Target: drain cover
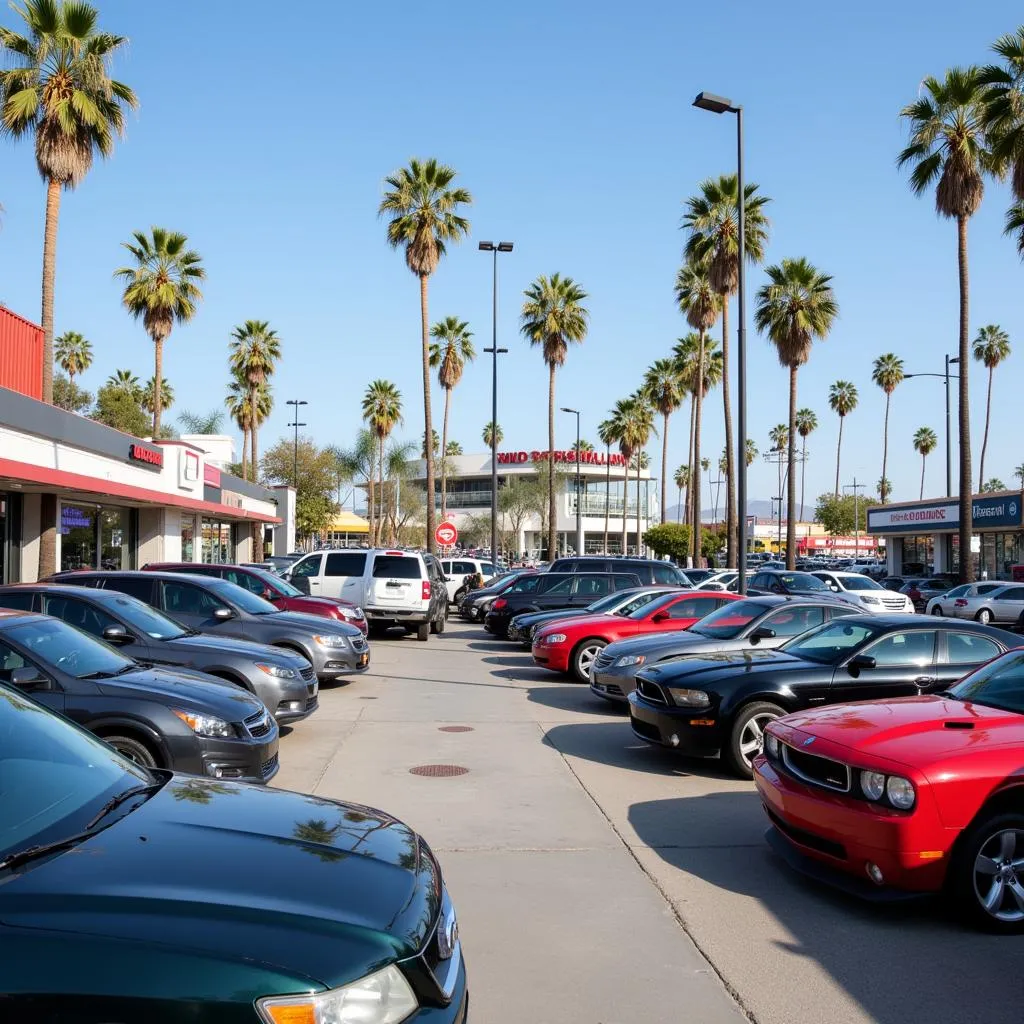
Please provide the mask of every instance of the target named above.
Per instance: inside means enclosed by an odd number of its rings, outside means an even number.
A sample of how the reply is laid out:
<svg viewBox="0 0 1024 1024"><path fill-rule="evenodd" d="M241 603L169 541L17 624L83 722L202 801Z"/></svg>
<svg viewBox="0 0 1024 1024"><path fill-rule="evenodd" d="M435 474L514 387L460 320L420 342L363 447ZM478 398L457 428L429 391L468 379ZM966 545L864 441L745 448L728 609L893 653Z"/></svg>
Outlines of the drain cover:
<svg viewBox="0 0 1024 1024"><path fill-rule="evenodd" d="M463 775L468 773L470 770L464 767L452 764L429 764L414 767L409 769L409 773L419 776L434 778L449 778Z"/></svg>
<svg viewBox="0 0 1024 1024"><path fill-rule="evenodd" d="M439 727L439 731L450 733L461 733L473 731L473 727L454 725L448 726Z"/></svg>

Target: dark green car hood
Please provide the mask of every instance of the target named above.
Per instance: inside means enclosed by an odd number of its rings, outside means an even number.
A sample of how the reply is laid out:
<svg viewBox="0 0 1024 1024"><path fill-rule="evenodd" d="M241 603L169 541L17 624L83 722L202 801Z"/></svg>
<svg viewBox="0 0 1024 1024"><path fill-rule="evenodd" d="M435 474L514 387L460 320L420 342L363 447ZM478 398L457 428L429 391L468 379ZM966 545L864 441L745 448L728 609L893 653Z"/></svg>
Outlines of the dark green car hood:
<svg viewBox="0 0 1024 1024"><path fill-rule="evenodd" d="M776 675L783 676L826 668L816 663L792 656L780 650L748 650L687 655L646 668L637 673L637 678L647 678L664 686L707 688L722 684L729 686L741 685L754 677L762 679Z"/></svg>
<svg viewBox="0 0 1024 1024"><path fill-rule="evenodd" d="M228 962L265 965L279 973L331 986L354 980L388 962L413 955L423 945L440 908L440 877L432 856L418 835L400 822L374 809L266 788L175 776L159 793L91 839L70 850L0 874L0 922L11 927L81 935L83 956L101 939L151 945L155 953L186 952Z"/></svg>

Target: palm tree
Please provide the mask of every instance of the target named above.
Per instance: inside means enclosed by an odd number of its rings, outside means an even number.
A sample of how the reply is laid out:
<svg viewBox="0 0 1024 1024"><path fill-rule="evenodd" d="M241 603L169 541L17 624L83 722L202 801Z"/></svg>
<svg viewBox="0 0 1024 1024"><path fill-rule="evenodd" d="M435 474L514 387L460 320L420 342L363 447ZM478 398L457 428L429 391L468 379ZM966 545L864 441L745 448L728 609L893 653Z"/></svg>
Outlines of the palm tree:
<svg viewBox="0 0 1024 1024"><path fill-rule="evenodd" d="M872 381L882 389L886 396L886 403L883 433L883 453L882 480L888 482L886 473L887 467L887 453L888 427L891 395L895 389L904 380L903 360L892 353L888 353L876 358L873 365ZM882 494L881 499L884 504L887 494Z"/></svg>
<svg viewBox="0 0 1024 1024"><path fill-rule="evenodd" d="M585 439L581 439L577 442L574 442L571 450L577 453L585 454L594 452L594 447L592 443Z"/></svg>
<svg viewBox="0 0 1024 1024"><path fill-rule="evenodd" d="M879 496L880 499L884 500L883 495L887 495L891 493L892 487L891 481L883 477L876 484L876 492Z"/></svg>
<svg viewBox="0 0 1024 1024"><path fill-rule="evenodd" d="M677 515L677 522L683 522L683 491L688 490L690 477L690 469L689 465L682 465L677 468L674 477L674 481L677 487L678 494Z"/></svg>
<svg viewBox="0 0 1024 1024"><path fill-rule="evenodd" d="M569 343L582 343L586 335L589 314L583 303L588 294L572 279L555 273L550 276L541 275L525 290L521 318L521 333L534 345L539 346L549 371L548 414L548 557L554 559L557 531L553 452L555 448L555 377L557 368L565 363Z"/></svg>
<svg viewBox="0 0 1024 1024"><path fill-rule="evenodd" d="M1005 218L1004 235L1011 236L1016 236L1017 251L1019 256L1024 260L1024 201L1019 201L1011 205L1006 214Z"/></svg>
<svg viewBox="0 0 1024 1024"><path fill-rule="evenodd" d="M204 414L197 414L184 409L178 416L178 420L186 433L202 435L219 434L222 430L224 419L223 412L216 408Z"/></svg>
<svg viewBox="0 0 1024 1024"><path fill-rule="evenodd" d="M254 428L266 420L273 408L273 397L266 383L260 383L254 393L246 380L233 374L225 401L225 405L229 414L243 434L242 473L243 480L251 478L257 482L259 478L259 464L257 460L249 458L249 441L253 434Z"/></svg>
<svg viewBox="0 0 1024 1024"><path fill-rule="evenodd" d="M995 368L1010 355L1010 347L1008 335L1003 329L996 325L988 325L981 328L973 344L973 355L976 361L982 362L988 370L988 380L985 425L983 437L983 443L979 463L979 489L984 478L984 466L989 432L993 376Z"/></svg>
<svg viewBox="0 0 1024 1024"><path fill-rule="evenodd" d="M138 377L129 370L119 369L108 377L104 386L128 395L135 401L141 404L143 396L143 388L139 381Z"/></svg>
<svg viewBox="0 0 1024 1024"><path fill-rule="evenodd" d="M233 330L229 347L229 363L232 373L248 386L250 394L250 407L257 412L250 418L251 458L254 474L258 463L257 433L262 421L255 398L257 392L261 387L269 396L270 392L269 379L275 371L277 363L281 356L280 340L275 330L271 329L267 321L248 320Z"/></svg>
<svg viewBox="0 0 1024 1024"><path fill-rule="evenodd" d="M1024 488L1024 464L1020 464L1014 471L1013 475L1017 477L1020 482L1022 488Z"/></svg>
<svg viewBox="0 0 1024 1024"><path fill-rule="evenodd" d="M987 482L986 480L981 488L981 493L988 493L1002 491L1007 489L1003 481L997 477L992 477Z"/></svg>
<svg viewBox="0 0 1024 1024"><path fill-rule="evenodd" d="M605 419L598 424L598 436L600 440L606 447L606 495L603 550L605 554L609 553L610 489L611 464L610 459L611 444L617 443L617 428L613 419ZM625 508L622 514L625 515Z"/></svg>
<svg viewBox="0 0 1024 1024"><path fill-rule="evenodd" d="M969 401L969 310L968 221L980 206L984 189L983 175L992 167L992 154L987 150L983 122L985 89L977 68L950 68L942 81L928 76L919 87L926 94L900 111L910 127L910 142L897 158L900 166L911 165L910 184L915 194L922 195L936 181L935 204L938 215L957 220L959 292L959 517L960 582L973 581L973 562L968 556L972 531L970 414Z"/></svg>
<svg viewBox="0 0 1024 1024"><path fill-rule="evenodd" d="M759 453L757 446L753 439L747 438L746 445L745 459L747 467L751 466L756 459Z"/></svg>
<svg viewBox="0 0 1024 1024"><path fill-rule="evenodd" d="M1010 170L1013 194L1019 200L1024 200L1024 25L1014 32L1003 35L990 48L1002 58L1003 63L988 65L979 70L979 82L984 88L982 116L986 133L991 144L994 162L1000 171Z"/></svg>
<svg viewBox="0 0 1024 1024"><path fill-rule="evenodd" d="M834 496L838 499L840 480L840 463L843 428L845 417L856 408L858 401L858 392L856 386L851 381L839 380L830 386L829 393L829 404L831 408L840 417L840 425L837 445L836 472Z"/></svg>
<svg viewBox="0 0 1024 1024"><path fill-rule="evenodd" d="M628 501L629 466L635 450L629 429L629 422L632 412L629 399L621 399L616 402L608 419L602 424L606 429L606 433L601 436L610 438L610 443L617 445L626 462L624 473L621 537L621 555L627 554L627 543L628 525L627 521Z"/></svg>
<svg viewBox="0 0 1024 1024"><path fill-rule="evenodd" d="M431 430L431 438L432 442L431 447L432 456L435 458L440 454L440 437L436 430ZM421 446L421 457L424 461L428 458L427 453L426 437L425 434Z"/></svg>
<svg viewBox="0 0 1024 1024"><path fill-rule="evenodd" d="M709 283L721 297L725 440L729 462L727 478L727 563L735 566L738 541L735 486L729 368L729 297L737 290L739 274L739 248L738 229L739 191L737 175L725 175L700 183L700 195L687 199L683 227L689 232L685 252L689 261L706 267ZM763 260L768 237L768 221L764 211L769 198L758 193L758 185L751 183L744 186L744 229L746 258L754 265Z"/></svg>
<svg viewBox="0 0 1024 1024"><path fill-rule="evenodd" d="M805 504L805 483L807 452L807 436L816 429L818 425L816 414L809 408L798 409L796 415L796 429L802 440L801 465L801 485L800 512L802 517Z"/></svg>
<svg viewBox="0 0 1024 1024"><path fill-rule="evenodd" d="M154 377L149 377L142 389L140 404L144 410L152 414L154 407L156 390L156 383ZM174 390L164 377L160 383L160 389L161 401L164 409L169 409L174 403Z"/></svg>
<svg viewBox="0 0 1024 1024"><path fill-rule="evenodd" d="M626 461L622 535L622 552L627 554L627 506L629 469L635 464L637 475L637 553L640 549L642 528L641 523L642 509L640 500L641 486L640 472L644 462L642 449L648 442L653 429L654 410L642 392L637 392L625 399L619 400L614 407L611 419L615 439Z"/></svg>
<svg viewBox="0 0 1024 1024"><path fill-rule="evenodd" d="M775 346L780 363L789 369L789 417L787 433L787 568L794 569L796 554L796 497L795 440L798 428L797 417L797 383L799 367L808 361L814 341L826 339L838 314L838 307L831 284L831 276L823 273L803 258L782 260L781 264L767 267L768 283L759 290L756 299L755 324Z"/></svg>
<svg viewBox="0 0 1024 1024"><path fill-rule="evenodd" d="M460 456L464 454L461 444L455 440L448 440L445 446L445 455L448 457Z"/></svg>
<svg viewBox="0 0 1024 1024"><path fill-rule="evenodd" d="M93 359L91 343L80 333L72 331L68 331L55 340L55 356L58 363L67 374L73 385L75 376L84 372L91 366Z"/></svg>
<svg viewBox="0 0 1024 1024"><path fill-rule="evenodd" d="M442 436L442 449L447 455L449 414L452 391L461 379L466 364L475 358L475 350L471 340L472 336L467 323L449 315L445 320L435 323L431 330L431 336L438 340L430 346L429 355L430 365L438 369L438 380L445 393L445 401ZM445 519L447 511L446 499L447 463L442 458L441 467L441 519Z"/></svg>
<svg viewBox="0 0 1024 1024"><path fill-rule="evenodd" d="M937 446L938 440L935 431L928 427L923 426L916 431L913 437L913 448L922 456L921 478L919 500L923 498L926 458Z"/></svg>
<svg viewBox="0 0 1024 1024"><path fill-rule="evenodd" d="M662 442L661 477L662 482L660 515L662 522L666 521L668 469L668 429L670 416L682 403L684 396L684 382L682 369L677 359L663 358L655 362L648 370L644 378L643 391L649 403L661 414L663 423Z"/></svg>
<svg viewBox="0 0 1024 1024"><path fill-rule="evenodd" d="M483 442L488 449L501 444L503 440L503 431L500 425L492 421L487 423L483 429L482 436Z"/></svg>
<svg viewBox="0 0 1024 1024"><path fill-rule="evenodd" d="M428 280L437 268L448 243L461 241L470 231L470 223L459 211L473 202L469 190L452 186L457 171L430 158L424 161L414 159L385 179L386 190L379 207L379 216L388 216L387 241L392 248L404 248L407 268L419 278L421 317L422 378L424 406L424 438L432 436L429 353ZM435 481L433 452L427 450L425 455L426 469L426 536L428 551L435 553Z"/></svg>
<svg viewBox="0 0 1024 1024"><path fill-rule="evenodd" d="M197 284L206 277L199 254L187 248L187 235L153 226L150 237L142 232L134 232L135 243L122 243L134 258L134 265L120 268L113 275L125 282L122 303L136 319L140 319L154 344L155 352L155 380L162 381L163 344L169 336L175 323L182 324L191 320L203 296ZM158 385L153 395L153 436L159 435L162 404Z"/></svg>
<svg viewBox="0 0 1024 1024"><path fill-rule="evenodd" d="M374 500L373 481L371 476L369 491L369 508L370 514L371 546L376 546L381 539L383 523L384 467L384 455L385 443L395 426L402 422L402 403L401 394L395 385L390 381L379 379L372 382L367 388L362 401L362 416L377 440L379 451L379 491L381 502L380 513L375 521L373 504Z"/></svg>

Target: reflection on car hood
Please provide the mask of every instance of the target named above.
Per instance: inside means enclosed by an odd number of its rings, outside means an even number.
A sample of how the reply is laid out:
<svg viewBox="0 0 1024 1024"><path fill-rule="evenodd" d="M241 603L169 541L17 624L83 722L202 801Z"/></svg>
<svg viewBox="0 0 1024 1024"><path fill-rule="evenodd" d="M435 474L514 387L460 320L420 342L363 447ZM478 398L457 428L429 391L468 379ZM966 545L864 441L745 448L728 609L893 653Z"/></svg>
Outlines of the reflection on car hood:
<svg viewBox="0 0 1024 1024"><path fill-rule="evenodd" d="M146 699L173 705L182 709L211 714L230 722L240 722L262 710L264 706L259 699L238 685L198 671L173 667L138 668L119 676L96 680L99 691L108 697L130 696L137 699Z"/></svg>
<svg viewBox="0 0 1024 1024"><path fill-rule="evenodd" d="M273 614L257 616L258 619L286 628L293 628L308 634L335 634L350 637L362 636L362 632L356 627L346 622L339 620L332 620L325 622L325 617L298 612L280 611Z"/></svg>
<svg viewBox="0 0 1024 1024"><path fill-rule="evenodd" d="M643 654L650 660L656 659L666 651L677 649L692 649L699 645L718 642L685 630L679 630L627 638L608 645L604 652L617 656Z"/></svg>
<svg viewBox="0 0 1024 1024"><path fill-rule="evenodd" d="M319 596L300 595L281 598L298 606L300 609L307 606L316 608L320 607L329 608L336 608L340 606L345 608L353 609L357 606L347 600L339 598L338 599Z"/></svg>
<svg viewBox="0 0 1024 1024"><path fill-rule="evenodd" d="M255 660L261 660L296 668L305 667L307 663L304 658L292 652L256 642L217 635L200 634L193 636L185 636L166 641L161 645L185 652L200 651L213 653L227 652Z"/></svg>
<svg viewBox="0 0 1024 1024"><path fill-rule="evenodd" d="M678 680L699 677L700 686L705 686L719 680L731 679L737 682L748 680L751 675L769 675L777 672L786 675L809 670L821 670L823 666L787 654L777 650L746 649L738 651L723 651L715 653L683 655L679 658L644 669L638 675L668 686L676 685Z"/></svg>
<svg viewBox="0 0 1024 1024"><path fill-rule="evenodd" d="M431 856L416 834L399 821L372 809L266 788L176 776L156 796L73 850L27 865L0 887L0 912L5 926L51 930L171 949L198 951L235 963L269 966L329 986L354 980L390 959L409 956L422 946L438 910L440 882Z"/></svg>

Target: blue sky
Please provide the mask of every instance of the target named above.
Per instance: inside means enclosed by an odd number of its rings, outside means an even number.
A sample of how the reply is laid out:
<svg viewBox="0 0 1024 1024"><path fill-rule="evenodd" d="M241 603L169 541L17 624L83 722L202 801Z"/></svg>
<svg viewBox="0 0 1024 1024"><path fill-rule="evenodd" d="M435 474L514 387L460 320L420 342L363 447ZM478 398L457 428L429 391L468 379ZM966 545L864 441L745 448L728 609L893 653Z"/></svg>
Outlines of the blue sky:
<svg viewBox="0 0 1024 1024"><path fill-rule="evenodd" d="M361 5L313 0L306 25L287 20L279 3L251 0L240 18L236 4L183 0L174 5L102 0L102 25L131 38L114 74L134 86L142 104L117 152L64 200L58 258L56 331L79 330L92 340L97 360L82 384L93 389L118 366L151 376L153 347L121 307L112 271L123 262L122 240L153 223L186 232L207 266L206 298L193 324L175 330L166 348L165 369L181 407L203 412L223 404L229 331L246 318L268 319L282 336L285 356L274 382L277 408L260 435L263 449L287 431L287 398L305 398L307 429L321 443L348 444L359 424L359 398L370 379L390 377L406 396L406 436L422 431L418 290L400 255L388 249L376 212L383 177L415 155L433 155L455 167L474 197L471 240L453 249L429 284L431 321L453 313L471 322L479 349L490 343L490 257L477 251L478 239L512 239L517 248L501 262L499 342L512 350L502 361L499 417L509 449L545 447L547 378L542 359L517 333L522 290L540 272L569 274L590 292L591 332L558 374L558 403L582 409L584 437L687 328L673 305L672 284L680 258L682 201L703 177L733 170L734 121L691 109L692 96L704 88L741 100L747 110L747 174L772 198L769 261L803 255L833 276L842 317L800 374L800 404L816 409L821 427L809 440L807 499L833 486L837 421L825 401L829 383L841 377L856 381L862 399L844 435L843 481L880 478L883 394L869 382L872 358L890 350L904 357L907 371L942 371L943 353L956 351L957 295L955 225L936 218L931 199L914 199L894 162L905 136L897 114L924 78L956 63L985 62L992 39L1018 26L1020 6L1001 0L964 9L942 0L924 17L910 5L603 3L550 2ZM1009 482L1024 453L1016 442L1014 401L1024 347L1020 261L1001 229L1009 191L993 182L970 229L972 328L998 322L1018 350L997 374L986 474ZM28 144L3 144L0 300L37 319L44 195ZM889 473L897 499L917 497L920 465L910 441L917 426L933 426L941 442L929 465L926 495L942 491L943 384L927 379L906 381L892 397ZM750 434L763 450L770 427L786 418L786 375L766 342L750 329ZM450 433L469 451L481 450L480 431L490 416L490 364L480 358L455 392ZM723 442L720 391L706 404L705 452L718 456ZM974 450L980 452L986 382L983 369L972 367ZM758 461L751 470L751 499L776 493L775 469ZM686 459L686 412L670 430L670 466ZM575 424L560 416L558 445L569 446ZM748 278L751 298L763 278L756 269Z"/></svg>

